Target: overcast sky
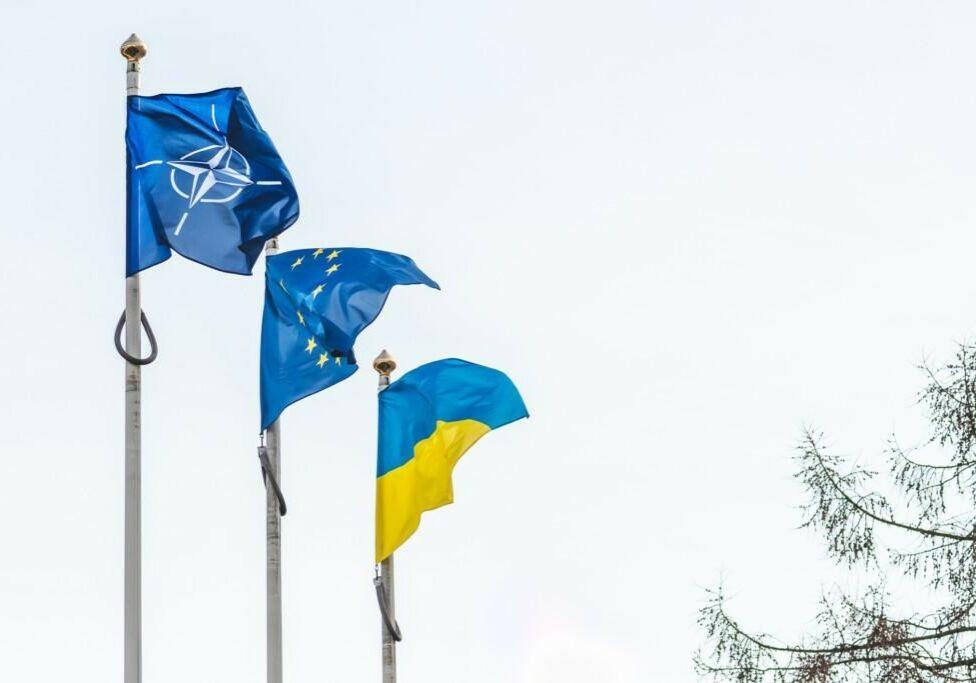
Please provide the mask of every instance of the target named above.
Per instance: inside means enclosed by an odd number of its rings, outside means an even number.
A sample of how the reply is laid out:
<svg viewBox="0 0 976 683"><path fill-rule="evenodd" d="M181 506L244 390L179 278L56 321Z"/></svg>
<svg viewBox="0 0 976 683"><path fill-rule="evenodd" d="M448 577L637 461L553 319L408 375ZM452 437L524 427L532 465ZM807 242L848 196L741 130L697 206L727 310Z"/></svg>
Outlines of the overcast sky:
<svg viewBox="0 0 976 683"><path fill-rule="evenodd" d="M397 555L400 681L433 683L694 681L690 657L702 638L694 620L708 588L724 578L742 624L791 636L810 626L821 587L838 580L816 538L798 529L801 495L790 458L804 424L820 426L837 449L874 464L889 432L921 436L914 396L923 379L914 366L924 357L940 360L971 333L976 315L973 96L975 8L969 3L873 2L264 2L7 2L0 31L2 245L0 371L3 401L0 513L0 680L29 683L114 681L122 674L123 368L110 337L123 303L124 64L117 45L134 30L148 42L143 92L195 92L241 84L295 178L303 213L281 248L367 246L410 254L444 289L400 288L356 348L364 367L348 381L288 408L283 415L283 485L290 508L283 527L286 681L379 681L379 618L372 589L376 377L368 361L385 346L405 370L446 355L505 369L520 387L533 417L492 433L468 453L455 472L456 505L426 515L419 532ZM257 461L258 351L264 262L251 278L222 274L175 257L143 275L143 303L160 340L159 360L143 371L144 682L264 682L264 495Z"/></svg>

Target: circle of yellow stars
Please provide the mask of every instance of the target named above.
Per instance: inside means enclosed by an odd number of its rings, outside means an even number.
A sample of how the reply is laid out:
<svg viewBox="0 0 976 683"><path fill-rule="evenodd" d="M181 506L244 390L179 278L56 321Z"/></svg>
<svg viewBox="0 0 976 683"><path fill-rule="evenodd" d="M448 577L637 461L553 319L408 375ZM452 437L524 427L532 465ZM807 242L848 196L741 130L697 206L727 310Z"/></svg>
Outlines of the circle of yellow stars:
<svg viewBox="0 0 976 683"><path fill-rule="evenodd" d="M325 256L325 260L331 264L325 271L325 276L329 277L339 270L341 262L331 263L341 255L342 250L333 249ZM311 356L319 346L314 336L308 338L304 351ZM329 364L330 356L328 352L318 353L317 367L323 368ZM326 288L324 282L316 286L311 292L312 301ZM304 264L305 256L299 256L291 265L292 271ZM326 252L323 248L319 248L311 252L313 262ZM303 326L307 326L302 312L296 311L299 323ZM341 357L334 357L334 364L341 365ZM283 278L278 284L285 290Z"/></svg>

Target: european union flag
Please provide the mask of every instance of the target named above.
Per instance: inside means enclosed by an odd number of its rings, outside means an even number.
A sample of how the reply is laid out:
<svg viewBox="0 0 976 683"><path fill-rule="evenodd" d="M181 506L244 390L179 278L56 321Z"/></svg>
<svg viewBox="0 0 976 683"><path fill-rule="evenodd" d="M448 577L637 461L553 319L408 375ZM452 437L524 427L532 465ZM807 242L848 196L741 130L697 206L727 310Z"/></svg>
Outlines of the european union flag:
<svg viewBox="0 0 976 683"><path fill-rule="evenodd" d="M487 432L528 416L526 407L514 383L501 371L458 359L444 359L418 367L391 384L379 397L379 436L376 491L376 563L385 560L419 528L422 513L453 502L452 472L459 458Z"/></svg>
<svg viewBox="0 0 976 683"><path fill-rule="evenodd" d="M376 319L394 285L424 284L439 290L439 285L423 273L410 258L394 253L362 248L320 248L289 251L266 258L266 287L261 340L261 428L265 429L278 418L283 409L294 402L344 380L355 372L357 367L352 351L357 335Z"/></svg>
<svg viewBox="0 0 976 683"><path fill-rule="evenodd" d="M129 96L126 137L127 149L127 231L126 272L129 276L168 259L173 249L187 258L222 271L249 275L266 241L284 231L298 219L299 211L297 194L290 175L268 135L261 128L242 88L228 88L202 94L141 96Z"/></svg>

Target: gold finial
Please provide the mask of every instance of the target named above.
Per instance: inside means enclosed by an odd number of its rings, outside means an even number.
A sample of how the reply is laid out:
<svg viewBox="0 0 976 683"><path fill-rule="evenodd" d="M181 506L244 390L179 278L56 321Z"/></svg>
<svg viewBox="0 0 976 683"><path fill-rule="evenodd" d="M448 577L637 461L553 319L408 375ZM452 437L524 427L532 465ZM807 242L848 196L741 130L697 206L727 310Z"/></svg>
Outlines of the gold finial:
<svg viewBox="0 0 976 683"><path fill-rule="evenodd" d="M147 48L146 43L141 40L134 32L127 40L122 43L120 50L123 57L129 62L138 62L147 55Z"/></svg>
<svg viewBox="0 0 976 683"><path fill-rule="evenodd" d="M373 361L373 366L377 373L383 376L387 377L396 369L397 365L392 356L384 349Z"/></svg>

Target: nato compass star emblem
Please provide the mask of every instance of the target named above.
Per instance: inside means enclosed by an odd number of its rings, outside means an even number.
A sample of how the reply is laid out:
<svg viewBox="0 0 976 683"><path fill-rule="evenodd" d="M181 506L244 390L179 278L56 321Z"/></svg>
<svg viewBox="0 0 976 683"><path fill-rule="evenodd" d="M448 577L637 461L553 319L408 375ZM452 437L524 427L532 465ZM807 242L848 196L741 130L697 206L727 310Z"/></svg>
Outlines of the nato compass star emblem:
<svg viewBox="0 0 976 683"><path fill-rule="evenodd" d="M223 144L212 144L189 152L176 160L152 160L136 165L135 170L150 166L164 164L170 167L170 184L174 192L187 201L187 206L174 231L174 236L179 236L192 208L201 203L225 203L234 200L245 188L257 185L281 185L282 181L253 180L250 176L250 166L246 158L229 144L225 136ZM215 118L215 105L211 104L211 117L214 129L221 134Z"/></svg>

